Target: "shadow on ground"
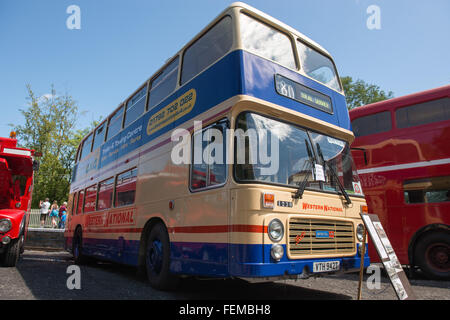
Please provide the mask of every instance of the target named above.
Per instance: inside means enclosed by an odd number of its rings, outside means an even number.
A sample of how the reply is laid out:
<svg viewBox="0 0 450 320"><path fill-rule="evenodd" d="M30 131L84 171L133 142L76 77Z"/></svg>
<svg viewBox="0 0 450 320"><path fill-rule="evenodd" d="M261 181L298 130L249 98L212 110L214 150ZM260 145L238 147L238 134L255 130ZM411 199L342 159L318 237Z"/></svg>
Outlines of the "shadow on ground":
<svg viewBox="0 0 450 320"><path fill-rule="evenodd" d="M234 300L256 299L261 300L275 300L279 299L286 300L294 299L311 300L347 300L353 298L349 296L301 287L300 281L295 285L283 282L267 283L249 283L242 280L201 280L192 278L182 279L177 289L172 292L164 292L153 289L148 284L145 277L137 275L136 269L118 264L103 262L96 262L81 266L81 290L69 290L66 284L70 274L66 274L68 266L74 264L69 254L44 254L36 252L25 253L18 264L17 269L28 288L36 299L118 299L122 300L133 299L153 299Z"/></svg>

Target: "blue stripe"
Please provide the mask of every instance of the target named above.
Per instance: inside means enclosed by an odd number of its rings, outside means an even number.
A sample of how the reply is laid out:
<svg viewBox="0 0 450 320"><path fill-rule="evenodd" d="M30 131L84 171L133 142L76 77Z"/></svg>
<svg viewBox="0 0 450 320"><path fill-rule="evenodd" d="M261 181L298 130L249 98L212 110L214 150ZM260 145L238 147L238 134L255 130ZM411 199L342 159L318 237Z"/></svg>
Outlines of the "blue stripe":
<svg viewBox="0 0 450 320"><path fill-rule="evenodd" d="M284 244L285 254L280 261L274 261L270 254L271 245L253 244L231 244L209 243L179 242L172 242L171 247L171 272L178 274L194 275L214 277L271 277L301 274L306 267L312 274L314 262L340 261L342 270L354 270L359 268L361 259L358 254L352 257L338 258L308 259L289 259L286 254L286 247ZM115 262L136 266L138 265L138 255L140 242L120 239L98 239L88 238L83 240L83 254ZM365 268L371 263L366 249L364 262ZM71 238L66 238L66 248L71 248Z"/></svg>

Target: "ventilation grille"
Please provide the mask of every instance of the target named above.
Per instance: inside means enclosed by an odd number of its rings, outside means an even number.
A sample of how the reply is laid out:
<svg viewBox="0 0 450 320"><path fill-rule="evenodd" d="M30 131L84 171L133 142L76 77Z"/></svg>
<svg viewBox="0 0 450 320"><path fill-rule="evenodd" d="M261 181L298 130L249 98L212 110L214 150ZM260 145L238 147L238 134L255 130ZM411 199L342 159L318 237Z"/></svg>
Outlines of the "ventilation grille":
<svg viewBox="0 0 450 320"><path fill-rule="evenodd" d="M302 257L314 255L332 256L347 255L355 252L355 236L352 222L346 221L327 220L303 218L291 218L289 222L289 252L291 257Z"/></svg>

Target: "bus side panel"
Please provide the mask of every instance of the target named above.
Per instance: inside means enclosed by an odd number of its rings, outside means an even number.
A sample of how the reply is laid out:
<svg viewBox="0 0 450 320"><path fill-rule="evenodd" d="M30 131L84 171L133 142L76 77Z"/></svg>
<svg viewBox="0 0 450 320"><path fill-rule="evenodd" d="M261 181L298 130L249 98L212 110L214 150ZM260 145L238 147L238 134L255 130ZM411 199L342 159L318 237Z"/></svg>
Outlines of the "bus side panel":
<svg viewBox="0 0 450 320"><path fill-rule="evenodd" d="M174 208L170 214L172 218L169 232L171 243L171 257L172 261L171 268L172 272L186 274L198 274L216 277L224 277L228 275L228 226L229 192L225 187L214 188L214 189L191 193L187 192L175 200ZM177 182L173 189L176 195L182 193L183 187L188 191L189 173L189 166L185 165L183 170L178 170L173 175Z"/></svg>
<svg viewBox="0 0 450 320"><path fill-rule="evenodd" d="M140 241L138 240L125 240L125 237L129 238L129 234L120 234L115 235L110 235L106 238L95 237L83 238L83 254L101 259L134 266L138 266L138 256Z"/></svg>

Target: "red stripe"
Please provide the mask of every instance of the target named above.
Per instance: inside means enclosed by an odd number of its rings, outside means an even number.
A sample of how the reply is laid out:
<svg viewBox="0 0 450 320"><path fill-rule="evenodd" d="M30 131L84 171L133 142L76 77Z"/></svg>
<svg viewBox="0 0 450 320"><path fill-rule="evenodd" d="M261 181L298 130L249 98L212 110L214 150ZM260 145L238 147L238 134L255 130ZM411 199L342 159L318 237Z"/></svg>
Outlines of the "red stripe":
<svg viewBox="0 0 450 320"><path fill-rule="evenodd" d="M118 228L92 229L89 228L85 231L88 233L141 233L143 230L143 228Z"/></svg>
<svg viewBox="0 0 450 320"><path fill-rule="evenodd" d="M173 227L169 228L169 232L174 233L217 233L238 232L264 233L267 232L267 227L262 226L258 225L230 225L232 226L224 225L212 225L210 226L199 226L177 227Z"/></svg>
<svg viewBox="0 0 450 320"><path fill-rule="evenodd" d="M238 232L261 233L267 233L267 227L259 225L230 225L232 226L224 225L212 225L210 226L197 226L175 227L169 227L168 230L169 233L217 233ZM95 233L141 233L143 230L143 228L100 228L98 229L87 229L86 232Z"/></svg>

